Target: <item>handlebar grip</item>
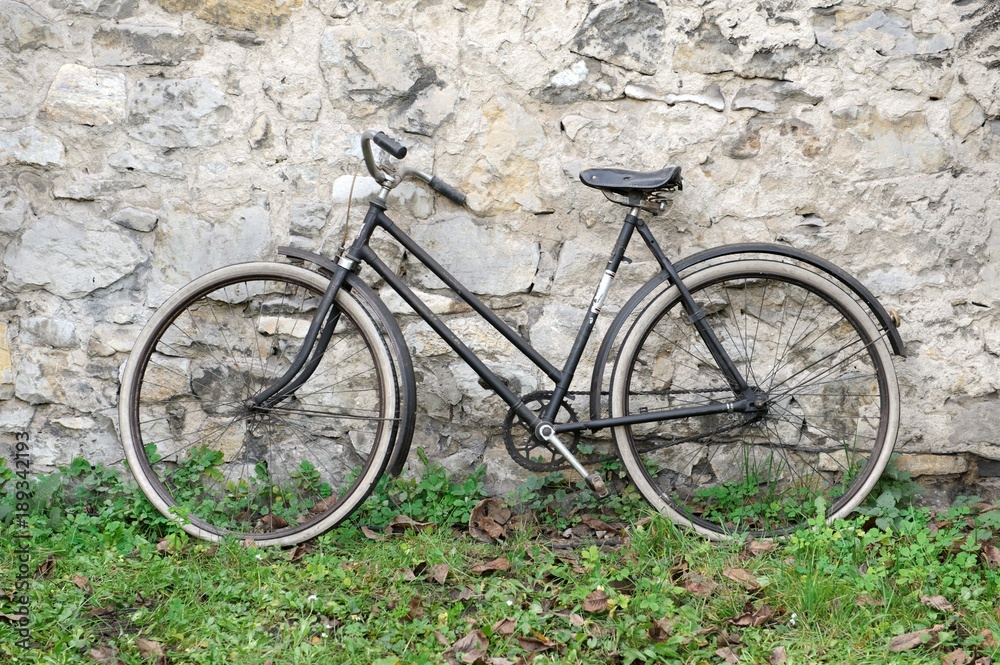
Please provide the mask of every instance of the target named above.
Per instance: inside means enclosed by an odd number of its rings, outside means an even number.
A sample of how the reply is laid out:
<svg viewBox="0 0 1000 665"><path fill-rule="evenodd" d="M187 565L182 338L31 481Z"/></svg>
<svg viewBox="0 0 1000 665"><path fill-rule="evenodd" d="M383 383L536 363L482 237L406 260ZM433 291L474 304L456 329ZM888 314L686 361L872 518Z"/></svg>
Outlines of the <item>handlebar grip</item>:
<svg viewBox="0 0 1000 665"><path fill-rule="evenodd" d="M405 157L407 153L407 148L386 135L382 132L378 132L372 137L372 141L380 148L384 150L397 159L401 159Z"/></svg>
<svg viewBox="0 0 1000 665"><path fill-rule="evenodd" d="M445 182L435 175L429 182L430 187L450 200L459 205L464 206L466 203L466 194Z"/></svg>

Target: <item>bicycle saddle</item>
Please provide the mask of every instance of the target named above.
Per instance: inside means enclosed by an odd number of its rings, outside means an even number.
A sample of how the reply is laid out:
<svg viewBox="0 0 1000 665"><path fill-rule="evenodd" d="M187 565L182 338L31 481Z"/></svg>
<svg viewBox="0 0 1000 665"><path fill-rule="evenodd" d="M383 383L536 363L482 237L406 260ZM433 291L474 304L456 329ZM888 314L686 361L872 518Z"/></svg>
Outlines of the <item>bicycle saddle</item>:
<svg viewBox="0 0 1000 665"><path fill-rule="evenodd" d="M596 189L609 191L626 196L633 193L647 193L662 189L679 190L683 189L680 166L671 166L656 171L644 172L609 168L584 170L580 174L580 178L583 183Z"/></svg>

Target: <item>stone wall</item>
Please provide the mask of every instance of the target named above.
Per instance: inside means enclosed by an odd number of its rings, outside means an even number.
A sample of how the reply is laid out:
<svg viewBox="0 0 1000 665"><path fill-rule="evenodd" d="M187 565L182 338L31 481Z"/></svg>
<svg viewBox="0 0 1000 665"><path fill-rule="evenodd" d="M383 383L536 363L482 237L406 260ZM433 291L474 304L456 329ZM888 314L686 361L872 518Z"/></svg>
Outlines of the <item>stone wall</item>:
<svg viewBox="0 0 1000 665"><path fill-rule="evenodd" d="M782 242L831 258L857 275L899 316L909 358L899 365L904 407L900 449L909 468L986 492L1000 471L1000 232L994 223L1000 212L1000 12L991 0L609 1L557 0L0 0L0 455L8 453L17 433L30 432L36 470L76 457L108 462L120 460L115 411L119 368L151 310L182 283L214 267L251 258L273 258L279 243L332 253L341 244L362 129L384 128L412 148L407 162L434 171L467 191L483 215L480 221L417 185L403 185L394 198L400 221L558 364L584 312L615 236L621 212L575 181L580 168L602 165L640 168L682 164L687 188L669 216L655 222L672 257L734 240ZM505 458L498 425L506 410L426 327L391 299L414 349L421 392L415 444L459 471L487 462L495 488L509 488L515 468ZM458 310L448 321L523 390L538 386L538 375L474 318ZM653 268L637 249L607 308L612 311ZM385 250L442 311L449 310L432 281L391 247ZM349 222L356 225L372 181L357 182ZM577 387L585 390L590 367L580 370Z"/></svg>

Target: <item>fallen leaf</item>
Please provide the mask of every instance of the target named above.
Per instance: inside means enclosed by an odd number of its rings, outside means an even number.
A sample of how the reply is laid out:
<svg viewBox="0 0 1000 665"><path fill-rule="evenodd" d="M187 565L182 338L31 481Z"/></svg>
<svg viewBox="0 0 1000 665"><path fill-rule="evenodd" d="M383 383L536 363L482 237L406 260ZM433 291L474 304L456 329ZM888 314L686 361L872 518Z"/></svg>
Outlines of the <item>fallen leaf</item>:
<svg viewBox="0 0 1000 665"><path fill-rule="evenodd" d="M747 544L744 550L753 557L757 557L770 552L777 548L777 543L770 541L760 541L751 539Z"/></svg>
<svg viewBox="0 0 1000 665"><path fill-rule="evenodd" d="M669 638L673 631L673 627L677 621L665 617L654 620L652 625L647 631L649 638L652 642L664 642Z"/></svg>
<svg viewBox="0 0 1000 665"><path fill-rule="evenodd" d="M909 650L925 644L930 644L936 639L937 633L943 629L943 625L937 624L933 628L916 631L894 637L890 642L889 652L897 652Z"/></svg>
<svg viewBox="0 0 1000 665"><path fill-rule="evenodd" d="M518 665L518 661L513 661L505 658L497 657L492 657L485 660L486 665Z"/></svg>
<svg viewBox="0 0 1000 665"><path fill-rule="evenodd" d="M772 619L775 613L773 609L765 603L755 610L750 602L744 607L744 613L738 617L730 620L730 624L741 627L758 627L762 626Z"/></svg>
<svg viewBox="0 0 1000 665"><path fill-rule="evenodd" d="M728 568L723 571L724 576L743 585L747 590L752 592L760 589L760 586L755 575L747 570L739 568Z"/></svg>
<svg viewBox="0 0 1000 665"><path fill-rule="evenodd" d="M944 656L942 660L942 665L969 665L972 661L972 657L961 648L958 648Z"/></svg>
<svg viewBox="0 0 1000 665"><path fill-rule="evenodd" d="M378 541L383 540L385 536L377 532L366 526L362 526L361 529L362 532L365 537L371 540Z"/></svg>
<svg viewBox="0 0 1000 665"><path fill-rule="evenodd" d="M88 577L76 575L72 577L73 583L80 589L84 591L88 594L92 594L92 588L89 583L89 579Z"/></svg>
<svg viewBox="0 0 1000 665"><path fill-rule="evenodd" d="M329 497L315 503L309 511L313 514L319 514L327 511L337 503L337 495L334 494Z"/></svg>
<svg viewBox="0 0 1000 665"><path fill-rule="evenodd" d="M102 607L92 607L87 611L86 616L96 618L110 616L115 614L117 610L116 606L110 605Z"/></svg>
<svg viewBox="0 0 1000 665"><path fill-rule="evenodd" d="M167 538L163 538L158 541L156 548L157 552L162 555L168 554L172 550L171 542Z"/></svg>
<svg viewBox="0 0 1000 665"><path fill-rule="evenodd" d="M385 533L390 534L402 533L411 529L420 532L428 530L434 526L431 522L419 522L405 515L396 515L384 529Z"/></svg>
<svg viewBox="0 0 1000 665"><path fill-rule="evenodd" d="M267 532L273 531L287 527L289 523L279 515L269 514L262 517L258 522L257 526Z"/></svg>
<svg viewBox="0 0 1000 665"><path fill-rule="evenodd" d="M416 595L411 597L408 603L409 609L406 618L411 621L422 618L424 615L424 608L422 602L422 596Z"/></svg>
<svg viewBox="0 0 1000 665"><path fill-rule="evenodd" d="M586 514L581 517L581 522L594 531L599 533L603 532L607 534L618 532L613 526L597 518L593 517L588 514Z"/></svg>
<svg viewBox="0 0 1000 665"><path fill-rule="evenodd" d="M585 599L582 607L583 611L590 613L602 613L608 611L608 604L609 596L599 589L590 593Z"/></svg>
<svg viewBox="0 0 1000 665"><path fill-rule="evenodd" d="M287 560L294 562L301 560L311 549L307 544L301 543L290 550L287 556Z"/></svg>
<svg viewBox="0 0 1000 665"><path fill-rule="evenodd" d="M150 657L159 657L164 656L164 652L161 643L143 638L137 638L135 642L137 648L141 656L145 658Z"/></svg>
<svg viewBox="0 0 1000 665"><path fill-rule="evenodd" d="M25 614L14 614L0 613L0 619L7 621L11 623L18 623L23 619L25 619L29 616Z"/></svg>
<svg viewBox="0 0 1000 665"><path fill-rule="evenodd" d="M991 569L1000 566L1000 549L991 543L986 543L982 548L981 552L984 560Z"/></svg>
<svg viewBox="0 0 1000 665"><path fill-rule="evenodd" d="M569 617L569 621L571 625L578 627L583 627L585 624L585 619L581 615L574 613L570 613Z"/></svg>
<svg viewBox="0 0 1000 665"><path fill-rule="evenodd" d="M995 639L993 634L991 630L985 627L979 634L983 639L981 646L988 649L992 649L997 647L998 643Z"/></svg>
<svg viewBox="0 0 1000 665"><path fill-rule="evenodd" d="M516 621L511 618L503 618L495 623L492 628L494 633L505 636L510 636L515 632L516 626Z"/></svg>
<svg viewBox="0 0 1000 665"><path fill-rule="evenodd" d="M93 648L88 651L88 654L93 660L102 665L116 665L122 662L117 658L118 650L111 646L106 645L99 647Z"/></svg>
<svg viewBox="0 0 1000 665"><path fill-rule="evenodd" d="M453 590L450 595L451 601L463 601L470 600L473 596L473 589L467 585L459 590Z"/></svg>
<svg viewBox="0 0 1000 665"><path fill-rule="evenodd" d="M519 645L522 649L531 653L536 653L546 651L555 647L556 643L551 641L535 632L536 637L528 637L520 636L516 638Z"/></svg>
<svg viewBox="0 0 1000 665"><path fill-rule="evenodd" d="M787 661L787 654L785 649L782 645L773 650L768 659L769 665L784 665Z"/></svg>
<svg viewBox="0 0 1000 665"><path fill-rule="evenodd" d="M510 561L505 557L501 557L488 562L478 563L473 565L470 570L473 574L482 575L498 571L508 571L510 568Z"/></svg>
<svg viewBox="0 0 1000 665"><path fill-rule="evenodd" d="M443 654L446 661L453 665L472 664L482 660L486 654L489 642L485 634L480 630L476 629L471 631L465 636L457 641Z"/></svg>
<svg viewBox="0 0 1000 665"><path fill-rule="evenodd" d="M718 586L715 582L695 572L688 572L683 576L684 588L690 593L701 596L708 596L715 592Z"/></svg>
<svg viewBox="0 0 1000 665"><path fill-rule="evenodd" d="M479 502L472 510L469 521L469 532L475 538L483 542L495 542L506 537L505 525L511 520L512 512L496 498L488 498Z"/></svg>
<svg viewBox="0 0 1000 665"><path fill-rule="evenodd" d="M952 604L944 597L940 595L936 595L934 596L921 596L919 599L920 603L924 605L940 611L952 611L954 608Z"/></svg>
<svg viewBox="0 0 1000 665"><path fill-rule="evenodd" d="M733 651L730 647L725 647L719 649L714 652L721 658L727 663L736 664L740 662L738 657Z"/></svg>
<svg viewBox="0 0 1000 665"><path fill-rule="evenodd" d="M36 569L35 574L35 579L49 577L53 571L56 561L55 556L50 554Z"/></svg>
<svg viewBox="0 0 1000 665"><path fill-rule="evenodd" d="M450 571L450 566L445 563L441 563L430 567L427 571L428 576L433 580L439 584L444 585Z"/></svg>

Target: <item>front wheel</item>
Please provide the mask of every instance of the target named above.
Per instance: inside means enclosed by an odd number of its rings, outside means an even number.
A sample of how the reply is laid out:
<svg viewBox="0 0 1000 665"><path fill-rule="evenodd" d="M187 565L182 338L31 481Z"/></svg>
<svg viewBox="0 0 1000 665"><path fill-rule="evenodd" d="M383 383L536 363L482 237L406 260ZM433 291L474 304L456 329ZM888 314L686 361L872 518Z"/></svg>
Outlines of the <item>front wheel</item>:
<svg viewBox="0 0 1000 665"><path fill-rule="evenodd" d="M221 268L190 283L162 305L143 329L125 368L120 398L121 433L128 464L141 489L162 514L177 520L189 534L214 542L228 535L265 545L291 545L316 536L345 519L371 491L385 467L400 425L400 391L383 326L355 294L342 288L334 301L340 317L325 354L307 382L281 401L267 408L254 406L248 401L285 373L301 346L328 280L304 268L276 263L248 263Z"/></svg>
<svg viewBox="0 0 1000 665"><path fill-rule="evenodd" d="M891 454L898 428L899 408L898 387L886 338L866 313L837 283L812 270L774 260L744 259L711 266L686 277L684 281L725 350L765 406L760 410L616 427L613 432L618 451L636 487L657 510L713 539L745 533L757 537L781 536L801 527L821 509L829 521L846 516L865 498L881 474ZM735 401L732 390L684 310L677 288L671 286L645 307L623 340L612 374L610 404L612 417Z"/></svg>

